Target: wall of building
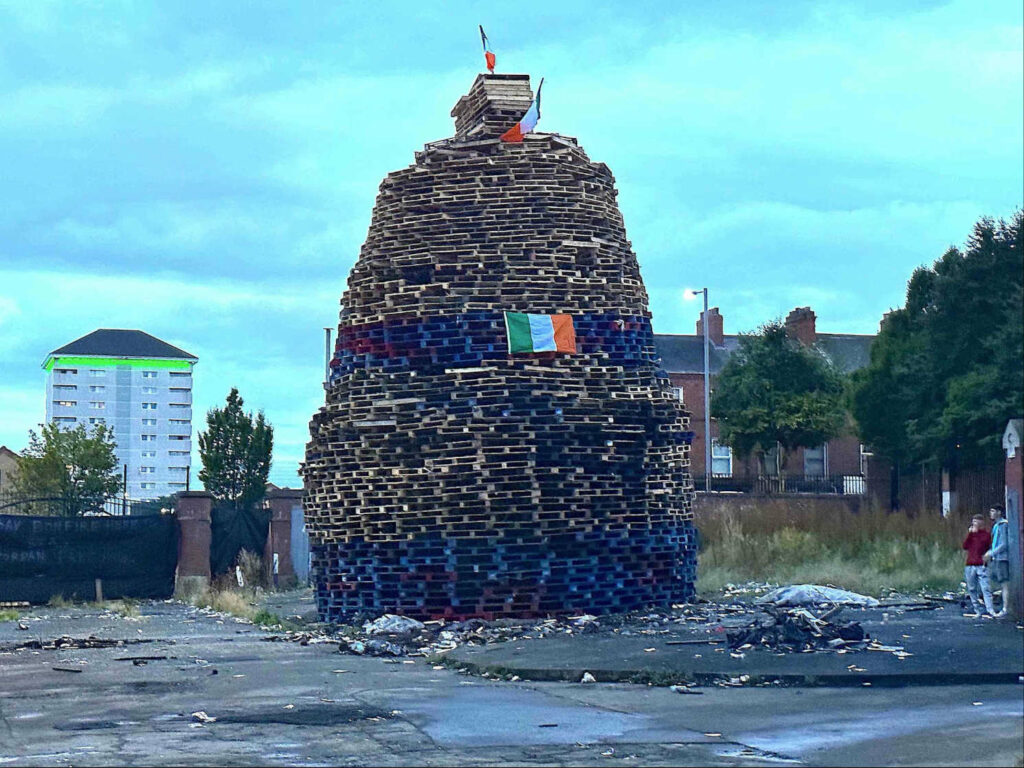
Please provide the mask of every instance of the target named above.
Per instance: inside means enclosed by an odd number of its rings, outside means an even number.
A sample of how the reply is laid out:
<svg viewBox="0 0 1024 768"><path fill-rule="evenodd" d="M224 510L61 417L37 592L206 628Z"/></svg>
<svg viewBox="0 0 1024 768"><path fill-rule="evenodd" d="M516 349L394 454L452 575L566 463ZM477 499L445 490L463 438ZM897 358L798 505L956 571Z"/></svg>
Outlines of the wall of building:
<svg viewBox="0 0 1024 768"><path fill-rule="evenodd" d="M4 450L0 450L0 494L11 491L13 476L17 469L17 459L13 456Z"/></svg>
<svg viewBox="0 0 1024 768"><path fill-rule="evenodd" d="M690 468L696 487L701 488L705 471L704 400L703 374L677 373L670 373L669 378L672 386L682 389L683 403L686 409L690 414L690 429L695 434L690 447ZM711 433L713 438L717 436L717 425L712 419L711 426Z"/></svg>
<svg viewBox="0 0 1024 768"><path fill-rule="evenodd" d="M704 405L703 375L699 373L670 373L669 378L673 386L682 390L683 403L691 415L691 430L695 433L691 448L691 469L696 487L701 489L705 468ZM861 443L855 435L844 435L829 441L827 445L825 475L855 475L861 473ZM739 479L754 478L760 474L755 457L743 459L733 456L732 465L732 477ZM797 449L789 454L786 471L788 475L804 475L804 449ZM710 426L712 440L720 435L716 421L712 418ZM711 377L711 398L714 393L715 377Z"/></svg>
<svg viewBox="0 0 1024 768"><path fill-rule="evenodd" d="M192 377L190 364L180 360L181 367L167 368L168 361L125 360L109 365L106 361L63 363L58 357L48 373L46 389L46 419L70 428L82 424L88 429L101 422L113 429L118 461L122 469L127 464L127 496L134 499L151 499L185 490L187 469L191 463Z"/></svg>

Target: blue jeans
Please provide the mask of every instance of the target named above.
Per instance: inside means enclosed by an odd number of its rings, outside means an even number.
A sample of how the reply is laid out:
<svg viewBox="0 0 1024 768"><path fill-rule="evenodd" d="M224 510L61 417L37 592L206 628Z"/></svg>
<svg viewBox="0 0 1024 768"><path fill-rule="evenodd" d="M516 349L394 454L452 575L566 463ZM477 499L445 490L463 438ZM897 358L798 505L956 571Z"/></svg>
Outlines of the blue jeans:
<svg viewBox="0 0 1024 768"><path fill-rule="evenodd" d="M979 589L984 602L984 608L991 614L995 614L992 595L989 584L988 574L986 566L965 566L964 576L969 596L975 613L982 613L982 607L979 601Z"/></svg>

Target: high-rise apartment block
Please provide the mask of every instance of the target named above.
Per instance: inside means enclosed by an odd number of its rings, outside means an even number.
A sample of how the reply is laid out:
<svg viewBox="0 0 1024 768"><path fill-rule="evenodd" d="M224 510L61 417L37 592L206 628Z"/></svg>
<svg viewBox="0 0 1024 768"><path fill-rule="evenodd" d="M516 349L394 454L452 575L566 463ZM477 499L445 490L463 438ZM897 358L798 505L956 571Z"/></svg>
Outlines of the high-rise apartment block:
<svg viewBox="0 0 1024 768"><path fill-rule="evenodd" d="M151 499L185 490L192 445L192 368L199 361L197 357L139 330L99 329L49 353L43 366L48 373L46 388L46 421L69 427L83 425L88 429L101 422L113 430L120 465L127 468L127 496L136 499Z"/></svg>

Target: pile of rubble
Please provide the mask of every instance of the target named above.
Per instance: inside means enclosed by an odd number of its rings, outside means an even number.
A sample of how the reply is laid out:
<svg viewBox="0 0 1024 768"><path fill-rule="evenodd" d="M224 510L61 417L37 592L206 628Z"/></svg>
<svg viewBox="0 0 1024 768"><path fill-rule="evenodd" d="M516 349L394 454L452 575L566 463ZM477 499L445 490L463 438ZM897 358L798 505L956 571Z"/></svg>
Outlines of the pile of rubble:
<svg viewBox="0 0 1024 768"><path fill-rule="evenodd" d="M870 639L859 622L853 621L840 624L831 621L843 608L837 607L820 616L816 616L806 608L785 609L773 606L764 606L763 615L755 619L750 626L726 632L729 647L736 652L755 647L763 647L775 651L785 651L802 652L825 649L840 650L863 650Z"/></svg>
<svg viewBox="0 0 1024 768"><path fill-rule="evenodd" d="M626 637L646 637L675 647L706 644L725 645L737 656L756 648L776 653L821 651L825 652L886 651L906 657L902 647L881 645L870 637L858 621L837 621L841 612L879 605L873 598L809 584L772 591L773 585L758 585L745 591L760 596L756 601L721 603L701 602L675 605L668 609L638 611L597 616L585 614L546 618L449 621L442 620L422 621L392 613L352 625L272 635L264 639L311 643L338 643L340 653L388 657L437 657L465 645L486 645L505 642L601 633ZM898 610L919 610L935 606L919 601L892 606Z"/></svg>
<svg viewBox="0 0 1024 768"><path fill-rule="evenodd" d="M489 621L474 619L457 622L432 621L422 622L406 617L387 614L375 620L366 622L360 627L346 627L341 634L340 652L359 655L380 656L432 656L445 653L463 645L481 645L517 639L530 639L554 633L581 634L598 631L600 625L596 617L588 615L537 620L500 619Z"/></svg>

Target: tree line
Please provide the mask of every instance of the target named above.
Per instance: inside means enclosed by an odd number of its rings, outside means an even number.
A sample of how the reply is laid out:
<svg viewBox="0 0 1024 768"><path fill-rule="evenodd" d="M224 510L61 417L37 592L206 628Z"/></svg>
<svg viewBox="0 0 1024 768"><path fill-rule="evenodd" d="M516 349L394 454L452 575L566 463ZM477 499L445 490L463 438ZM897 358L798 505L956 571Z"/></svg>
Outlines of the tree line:
<svg viewBox="0 0 1024 768"><path fill-rule="evenodd" d="M29 511L42 506L29 500L59 500L60 504L48 509L57 509L64 515L74 516L101 509L106 501L124 492L123 479L119 471L114 435L105 424L96 424L90 432L82 424L67 430L53 423L43 426L38 434L30 429L28 447L18 461L18 468L12 479L15 495L25 500ZM273 428L261 410L256 414L243 410L244 402L236 388L231 388L223 408L213 408L206 414L206 429L198 435L199 450L202 467L198 477L217 503L251 511L263 500L272 461ZM164 502L173 503L169 496Z"/></svg>
<svg viewBox="0 0 1024 768"><path fill-rule="evenodd" d="M905 306L886 314L871 348L869 366L844 377L823 353L789 338L781 321L770 321L754 333L740 336L738 350L727 362L717 380L711 414L718 420L721 439L741 457L756 456L764 473L766 456L774 454L778 470L784 470L786 454L796 449L817 447L846 430L856 433L873 452L897 466L933 462L947 469L995 464L1001 460L1000 439L1006 422L1024 413L1024 211L1017 211L1010 221L982 218L976 223L963 249L951 247L930 267L916 268L908 282Z"/></svg>

